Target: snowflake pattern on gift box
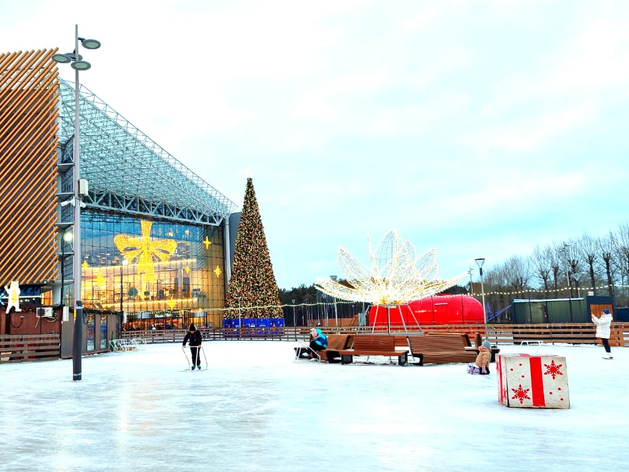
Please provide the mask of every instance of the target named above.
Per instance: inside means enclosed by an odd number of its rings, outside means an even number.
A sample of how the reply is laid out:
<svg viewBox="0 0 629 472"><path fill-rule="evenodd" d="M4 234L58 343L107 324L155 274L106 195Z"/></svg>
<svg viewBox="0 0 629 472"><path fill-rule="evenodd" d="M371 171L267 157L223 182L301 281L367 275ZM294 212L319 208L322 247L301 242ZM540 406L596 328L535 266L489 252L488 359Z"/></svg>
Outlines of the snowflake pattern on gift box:
<svg viewBox="0 0 629 472"><path fill-rule="evenodd" d="M561 367L562 369L563 364L555 364L554 360L551 360L551 361L550 365L546 364L543 364L547 371L543 374L546 375L551 375L553 379L554 380L555 380L557 375L563 375L563 372L561 372Z"/></svg>
<svg viewBox="0 0 629 472"><path fill-rule="evenodd" d="M515 389L511 389L515 395L511 398L514 399L519 400L521 404L522 404L525 399L529 400L531 399L528 395L528 391L529 393L530 389L524 389L520 383L519 388Z"/></svg>

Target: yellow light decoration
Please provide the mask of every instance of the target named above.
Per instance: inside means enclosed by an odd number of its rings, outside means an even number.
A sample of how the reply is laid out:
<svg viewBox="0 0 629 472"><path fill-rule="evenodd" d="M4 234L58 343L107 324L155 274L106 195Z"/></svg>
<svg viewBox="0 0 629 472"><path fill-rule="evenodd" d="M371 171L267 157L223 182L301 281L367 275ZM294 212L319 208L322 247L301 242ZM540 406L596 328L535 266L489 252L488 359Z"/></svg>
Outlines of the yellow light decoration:
<svg viewBox="0 0 629 472"><path fill-rule="evenodd" d="M170 239L158 240L151 240L150 235L152 224L150 221L141 221L141 228L142 238L122 234L114 237L114 243L118 249L128 261L133 262L137 257L138 274L144 272L148 281L155 281L154 262L154 257L163 262L169 261L177 246L176 241Z"/></svg>
<svg viewBox="0 0 629 472"><path fill-rule="evenodd" d="M204 246L205 244L206 250L210 248L208 247L212 244L211 241L210 242L207 236L206 236L205 240L203 242Z"/></svg>
<svg viewBox="0 0 629 472"><path fill-rule="evenodd" d="M435 257L435 250L431 249L417 258L415 247L410 242L401 240L396 231L392 230L383 237L374 252L368 235L368 243L371 266L370 270L342 247L339 249L338 262L347 282L351 288L327 278L318 278L316 288L329 295L345 300L367 302L377 305L397 305L424 298L438 293L456 284L466 275L465 273L448 280L440 280Z"/></svg>
<svg viewBox="0 0 629 472"><path fill-rule="evenodd" d="M95 279L96 282L98 287L104 287L106 284L106 279L99 273Z"/></svg>
<svg viewBox="0 0 629 472"><path fill-rule="evenodd" d="M186 266L185 271L188 275L189 274L191 269L190 268L189 266Z"/></svg>
<svg viewBox="0 0 629 472"><path fill-rule="evenodd" d="M89 263L88 265L87 261L84 261L82 264L82 268L85 269L87 269L89 267Z"/></svg>
<svg viewBox="0 0 629 472"><path fill-rule="evenodd" d="M218 265L214 270L213 272L216 274L216 277L220 277L220 276L222 272Z"/></svg>
<svg viewBox="0 0 629 472"><path fill-rule="evenodd" d="M175 299L174 301L172 297L171 298L168 302L169 307L173 310L176 304Z"/></svg>

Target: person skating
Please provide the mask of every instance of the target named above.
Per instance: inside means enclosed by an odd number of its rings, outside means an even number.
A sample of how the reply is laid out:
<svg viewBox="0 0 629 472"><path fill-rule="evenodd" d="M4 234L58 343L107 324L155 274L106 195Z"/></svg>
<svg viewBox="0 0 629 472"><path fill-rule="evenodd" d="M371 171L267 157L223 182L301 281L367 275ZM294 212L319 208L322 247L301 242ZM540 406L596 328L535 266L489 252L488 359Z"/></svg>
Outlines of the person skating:
<svg viewBox="0 0 629 472"><path fill-rule="evenodd" d="M189 340L192 361L192 365L191 369L194 370L195 366L201 371L200 348L202 341L202 336L200 332L196 328L194 324L191 324L189 328L188 333L184 337L182 346L186 347L185 346Z"/></svg>
<svg viewBox="0 0 629 472"><path fill-rule="evenodd" d="M592 320L596 325L596 337L600 338L603 345L606 353L603 357L605 359L613 359L611 353L611 349L608 341L610 337L611 332L611 328L612 316L609 309L603 309L600 318L598 318L594 315L592 315Z"/></svg>

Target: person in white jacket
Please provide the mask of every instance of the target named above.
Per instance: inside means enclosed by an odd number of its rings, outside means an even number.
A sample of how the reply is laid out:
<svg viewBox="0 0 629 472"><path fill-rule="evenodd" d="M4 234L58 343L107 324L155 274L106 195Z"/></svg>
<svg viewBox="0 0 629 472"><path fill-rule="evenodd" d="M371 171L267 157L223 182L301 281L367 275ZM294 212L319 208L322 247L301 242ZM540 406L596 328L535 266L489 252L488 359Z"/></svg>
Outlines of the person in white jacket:
<svg viewBox="0 0 629 472"><path fill-rule="evenodd" d="M611 328L612 316L609 309L603 309L600 318L592 315L592 320L596 325L596 337L600 338L603 345L606 353L603 357L605 359L613 359L608 339L609 340L611 332Z"/></svg>

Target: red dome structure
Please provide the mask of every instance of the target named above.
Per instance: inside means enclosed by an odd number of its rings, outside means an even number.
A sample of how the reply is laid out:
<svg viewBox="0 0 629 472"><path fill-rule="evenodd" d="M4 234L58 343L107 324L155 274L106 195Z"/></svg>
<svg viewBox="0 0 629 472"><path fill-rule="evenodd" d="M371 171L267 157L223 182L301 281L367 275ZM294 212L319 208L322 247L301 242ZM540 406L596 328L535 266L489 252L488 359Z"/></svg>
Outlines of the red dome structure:
<svg viewBox="0 0 629 472"><path fill-rule="evenodd" d="M387 308L386 306L372 306L369 310L369 326L385 326L389 323L386 318L390 316L390 326L403 326L456 324L472 324L484 322L483 309L482 304L473 297L465 295L437 295L418 300L412 301L405 305L400 305Z"/></svg>

